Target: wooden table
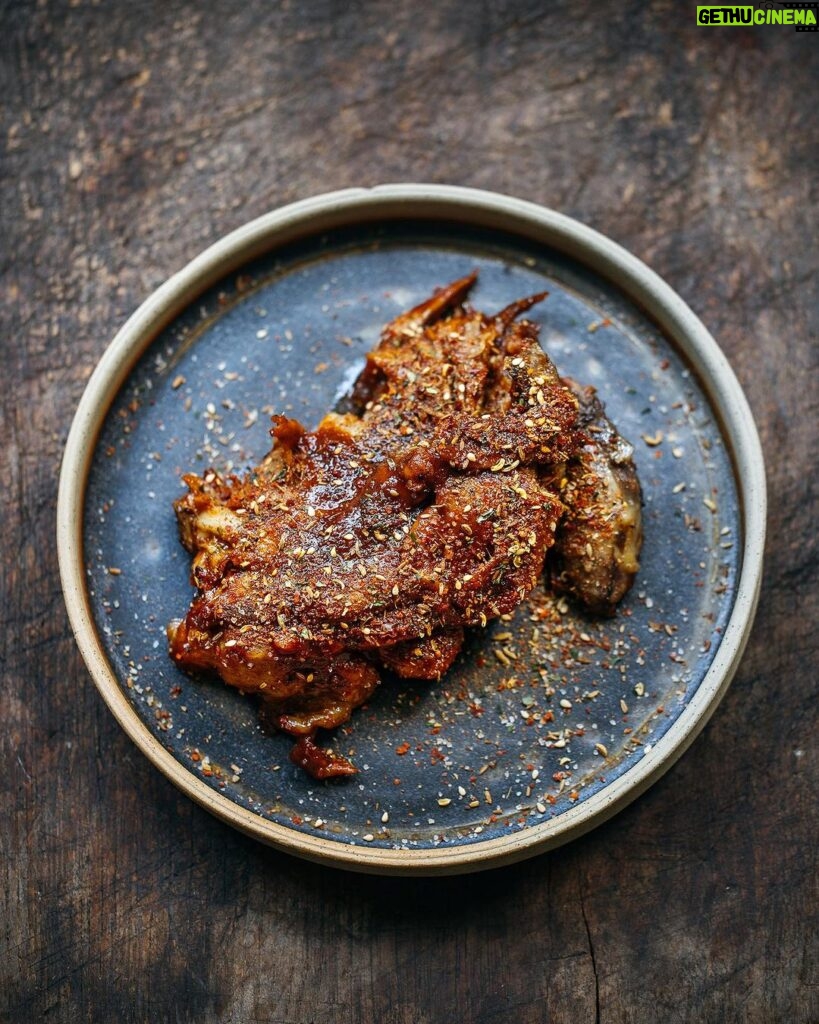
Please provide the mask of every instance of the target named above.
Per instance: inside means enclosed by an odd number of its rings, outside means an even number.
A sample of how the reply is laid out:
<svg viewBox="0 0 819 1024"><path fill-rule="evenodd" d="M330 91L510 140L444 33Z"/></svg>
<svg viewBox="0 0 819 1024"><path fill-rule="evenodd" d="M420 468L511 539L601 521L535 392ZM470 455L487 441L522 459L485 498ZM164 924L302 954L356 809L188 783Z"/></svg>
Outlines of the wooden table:
<svg viewBox="0 0 819 1024"><path fill-rule="evenodd" d="M431 1024L435 1022L809 1022L819 1020L819 687L816 542L818 39L790 28L700 29L691 3L433 3L246 2L25 3L0 3L3 169L0 181L2 364L0 532L3 812L0 839L0 1020ZM62 602L53 537L57 472L67 429L88 375L119 325L154 287L219 235L286 201L335 188L393 180L445 181L513 193L574 215L628 246L676 287L718 338L748 393L766 450L771 501L766 577L754 635L733 686L706 730L679 764L632 807L579 842L515 867L459 880L402 880L359 877L302 863L243 838L184 799L130 744L97 695L72 640Z"/></svg>

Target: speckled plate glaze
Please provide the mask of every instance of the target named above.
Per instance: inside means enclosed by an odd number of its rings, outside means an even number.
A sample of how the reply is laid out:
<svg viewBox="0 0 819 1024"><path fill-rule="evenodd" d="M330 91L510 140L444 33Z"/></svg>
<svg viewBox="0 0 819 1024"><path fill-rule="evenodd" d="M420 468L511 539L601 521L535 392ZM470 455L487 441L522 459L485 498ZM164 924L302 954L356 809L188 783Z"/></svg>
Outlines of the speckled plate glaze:
<svg viewBox="0 0 819 1024"><path fill-rule="evenodd" d="M731 678L750 629L761 572L765 506L764 475L756 432L740 388L714 341L682 301L644 265L597 233L551 211L502 196L458 188L408 185L319 196L261 218L211 248L152 295L115 338L88 385L67 443L59 500L59 553L67 605L79 644L101 694L135 742L186 793L223 819L262 840L305 857L360 870L389 873L440 873L475 870L519 859L578 836L631 800L673 763L707 720ZM282 411L312 426L344 397L384 322L475 267L481 274L470 301L487 312L545 287L550 297L533 311L545 347L562 372L595 385L617 427L633 443L645 499L645 542L638 582L613 620L595 620L539 589L514 615L474 634L451 672L438 684L409 684L386 677L375 698L334 738L336 747L352 756L361 773L351 780L317 783L289 763L290 738L261 731L253 702L215 680L185 676L167 658L165 625L186 612L193 591L171 504L182 492L180 474L191 469L244 470L269 450L269 415Z"/></svg>

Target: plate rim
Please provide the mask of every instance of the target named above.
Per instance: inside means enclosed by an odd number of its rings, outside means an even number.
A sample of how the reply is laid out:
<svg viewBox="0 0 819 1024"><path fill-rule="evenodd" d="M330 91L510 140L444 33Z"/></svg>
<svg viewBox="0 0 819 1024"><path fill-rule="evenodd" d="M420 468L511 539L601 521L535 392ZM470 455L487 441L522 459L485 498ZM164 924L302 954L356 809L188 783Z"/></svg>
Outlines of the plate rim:
<svg viewBox="0 0 819 1024"><path fill-rule="evenodd" d="M682 756L716 709L736 670L750 634L760 591L766 524L766 484L762 449L750 408L734 372L712 335L679 295L649 267L617 243L583 223L538 204L499 193L451 185L405 183L327 192L291 203L248 222L216 241L156 289L122 325L98 362L86 386L71 425L62 461L57 502L57 549L62 587L70 624L83 659L104 702L135 745L182 792L223 821L265 843L306 859L366 873L404 875L465 873L508 864L562 845L607 820L646 790ZM396 849L345 843L297 831L254 813L214 790L176 758L144 724L122 688L98 637L87 588L82 534L86 486L99 432L120 388L142 354L173 319L212 285L244 264L293 240L332 228L395 218L410 219L444 218L464 224L505 230L555 248L603 276L641 306L692 366L719 422L720 432L733 465L743 531L743 544L734 605L712 664L676 720L644 756L610 784L563 813L514 833L466 845L425 849Z"/></svg>

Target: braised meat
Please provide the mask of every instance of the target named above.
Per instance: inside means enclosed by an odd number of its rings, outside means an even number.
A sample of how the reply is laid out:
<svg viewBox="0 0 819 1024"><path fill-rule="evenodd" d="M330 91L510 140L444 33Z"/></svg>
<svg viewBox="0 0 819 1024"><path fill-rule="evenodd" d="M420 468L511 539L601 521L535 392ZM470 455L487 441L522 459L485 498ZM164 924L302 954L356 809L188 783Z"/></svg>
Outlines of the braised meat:
<svg viewBox="0 0 819 1024"><path fill-rule="evenodd" d="M407 679L438 679L456 659L467 629L513 610L537 583L568 502L587 502L591 476L610 473L613 440L598 458L589 437L603 421L587 414L585 393L566 385L539 344L537 326L518 317L544 296L529 297L491 317L463 306L475 274L457 281L386 326L356 384L346 412L328 414L313 432L286 417L273 417L273 449L249 476L225 478L214 471L184 477L190 491L175 504L182 541L193 555L192 578L199 591L185 619L169 628L171 655L183 668L215 670L227 684L259 696L265 721L300 739L290 757L319 779L355 772L347 759L317 747L314 733L340 725L376 689L382 667ZM598 512L587 521L579 508L564 536L560 585L596 606L609 608L617 588L606 583L606 601L580 585L576 546L607 540L601 559L620 557L620 549L598 525Z"/></svg>

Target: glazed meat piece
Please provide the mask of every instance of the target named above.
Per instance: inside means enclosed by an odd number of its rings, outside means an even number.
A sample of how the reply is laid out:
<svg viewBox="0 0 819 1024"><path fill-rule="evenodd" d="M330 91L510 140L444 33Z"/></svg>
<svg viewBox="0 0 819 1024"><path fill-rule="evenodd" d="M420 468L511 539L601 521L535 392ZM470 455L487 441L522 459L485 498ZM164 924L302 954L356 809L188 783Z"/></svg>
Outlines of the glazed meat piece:
<svg viewBox="0 0 819 1024"><path fill-rule="evenodd" d="M249 477L224 479L214 471L185 477L190 492L176 504L182 541L193 554L192 579L200 591L185 619L170 628L171 654L182 667L214 670L229 684L262 697L266 719L293 735L312 736L318 728L335 728L374 691L382 665L407 678L438 678L458 655L465 627L480 625L515 608L536 583L563 509L561 501L540 483L540 467L567 460L576 447L577 402L539 346L535 326L514 319L540 296L491 317L460 306L475 278L471 274L387 326L354 390L351 413L328 415L314 432L284 417L274 417L274 449ZM351 771L342 761L318 766L303 743L295 758L320 775Z"/></svg>
<svg viewBox="0 0 819 1024"><path fill-rule="evenodd" d="M526 298L491 317L462 305L475 280L474 274L457 281L386 326L354 388L345 412L330 412L313 432L292 419L273 417L273 449L249 476L224 478L214 471L184 477L190 491L175 504L182 542L193 555L192 580L200 592L183 621L169 626L170 653L182 668L216 671L226 683L260 697L263 720L299 739L290 758L319 779L356 771L344 757L319 748L314 739L317 730L338 727L373 693L383 668L407 679L438 679L458 656L466 630L513 610L536 584L568 501L578 526L566 534L560 586L573 589L573 530L587 542L593 518L580 467L597 472L588 433L597 428L591 420L578 430L578 399L539 346L537 326L517 318L544 296ZM596 593L576 587L572 592L598 606Z"/></svg>
<svg viewBox="0 0 819 1024"><path fill-rule="evenodd" d="M565 380L579 399L580 411L578 426L584 433L583 444L565 468L559 493L567 508L559 528L550 562L551 583L554 589L572 595L596 614L611 615L631 586L639 567L638 561L642 540L641 489L632 457L633 447L622 438L606 415L594 389Z"/></svg>

